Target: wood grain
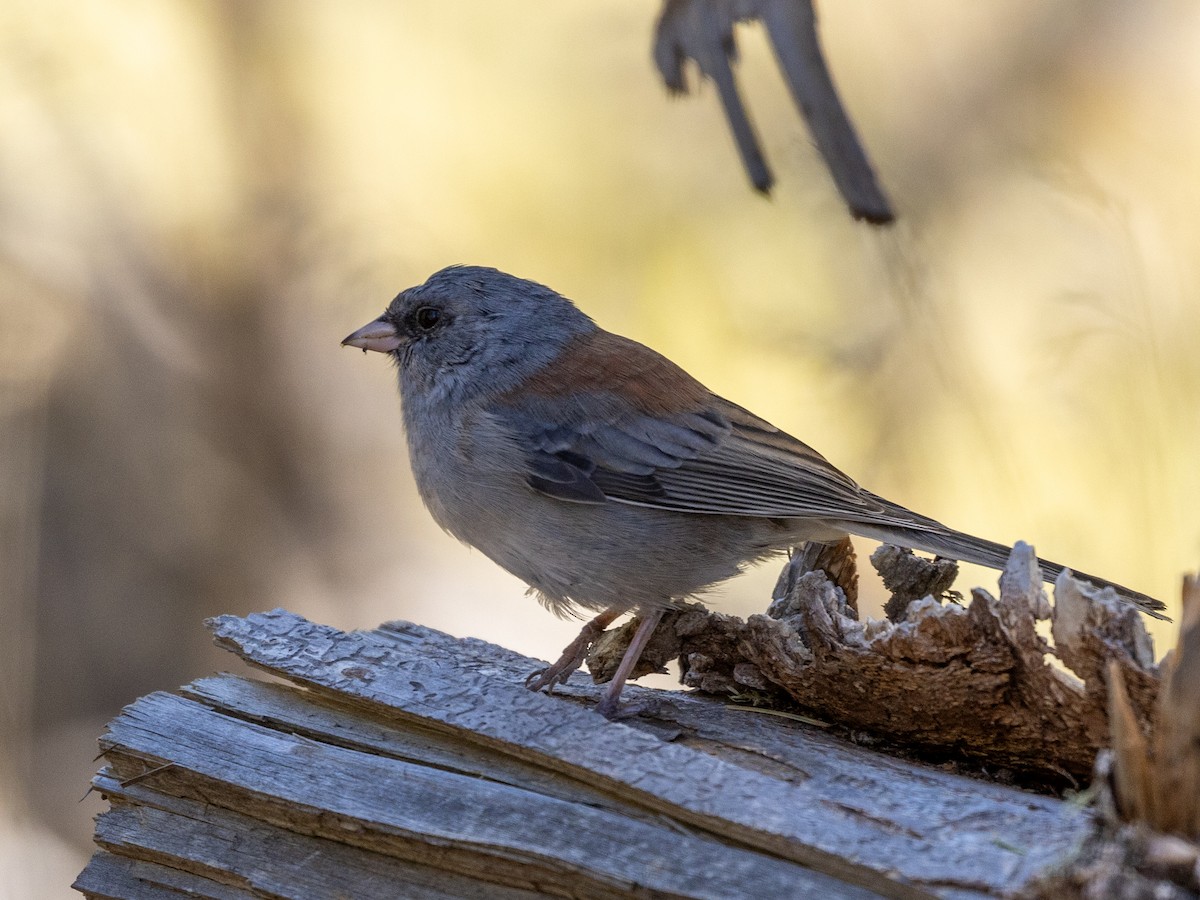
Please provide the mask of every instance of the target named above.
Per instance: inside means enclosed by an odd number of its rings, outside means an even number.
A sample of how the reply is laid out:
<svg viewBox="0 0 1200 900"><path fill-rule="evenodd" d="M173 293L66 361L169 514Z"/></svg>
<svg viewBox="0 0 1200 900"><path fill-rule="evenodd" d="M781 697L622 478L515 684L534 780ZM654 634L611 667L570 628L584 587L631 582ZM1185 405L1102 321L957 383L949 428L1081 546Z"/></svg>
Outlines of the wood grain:
<svg viewBox="0 0 1200 900"><path fill-rule="evenodd" d="M631 699L657 697L658 712L629 724L608 722L589 709L599 689L577 675L555 696L530 693L522 681L538 662L479 641L458 639L408 623L392 623L372 632L345 633L279 611L210 622L218 643L291 684L266 683L228 674L202 679L175 693L143 696L114 720L101 742L106 764L94 784L113 804L96 825L100 851L76 884L87 896L444 897L991 897L1009 894L1071 848L1090 827L1088 814L1056 801L907 763L838 740L816 728L678 692L632 691Z"/></svg>

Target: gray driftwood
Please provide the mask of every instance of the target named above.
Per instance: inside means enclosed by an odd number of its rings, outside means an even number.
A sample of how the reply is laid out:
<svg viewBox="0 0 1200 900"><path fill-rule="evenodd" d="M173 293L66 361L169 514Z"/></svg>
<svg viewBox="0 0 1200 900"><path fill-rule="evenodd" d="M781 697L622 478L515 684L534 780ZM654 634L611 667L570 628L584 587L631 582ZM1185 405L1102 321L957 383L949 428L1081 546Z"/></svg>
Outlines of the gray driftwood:
<svg viewBox="0 0 1200 900"><path fill-rule="evenodd" d="M489 644L400 623L348 634L278 611L210 622L218 643L290 684L221 675L141 698L114 720L101 742L105 764L94 783L112 804L96 823L99 851L75 885L94 897L583 897L991 897L1011 894L1077 846L1092 826L1089 814L1069 804L890 758L852 745L807 724L685 693L631 689L631 700L658 699L658 713L626 723L608 723L590 709L599 689L578 673L557 696L530 693L522 681L538 663Z"/></svg>

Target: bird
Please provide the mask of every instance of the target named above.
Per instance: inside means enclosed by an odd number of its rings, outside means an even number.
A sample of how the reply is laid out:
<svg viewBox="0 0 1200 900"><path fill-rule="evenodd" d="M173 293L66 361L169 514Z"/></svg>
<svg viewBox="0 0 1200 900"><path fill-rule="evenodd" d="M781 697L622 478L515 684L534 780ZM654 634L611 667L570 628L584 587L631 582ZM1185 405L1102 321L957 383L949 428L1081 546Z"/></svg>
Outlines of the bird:
<svg viewBox="0 0 1200 900"><path fill-rule="evenodd" d="M604 330L570 300L542 284L487 267L459 265L445 268L396 296L380 316L343 339L342 345L387 354L395 362L409 459L419 494L436 524L526 583L543 605L558 615L594 614L556 663L529 676L527 687L552 690L581 666L594 639L621 614L635 613L641 621L596 709L610 719L630 714L620 701L623 686L664 612L742 571L748 565L793 547L836 542L851 535L1003 570L1010 548L955 530L862 488L813 448L708 388L678 365L635 340ZM1098 577L1076 572L1077 577L1114 589L1122 599L1155 616L1161 601ZM1039 559L1041 576L1051 582L1065 567Z"/></svg>

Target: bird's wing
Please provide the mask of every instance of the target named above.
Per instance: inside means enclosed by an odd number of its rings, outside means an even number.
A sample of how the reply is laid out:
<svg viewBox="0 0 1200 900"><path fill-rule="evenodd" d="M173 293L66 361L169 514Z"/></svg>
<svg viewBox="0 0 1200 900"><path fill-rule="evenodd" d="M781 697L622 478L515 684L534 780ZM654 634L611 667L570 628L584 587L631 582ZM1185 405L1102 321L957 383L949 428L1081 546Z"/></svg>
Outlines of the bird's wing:
<svg viewBox="0 0 1200 900"><path fill-rule="evenodd" d="M547 496L575 503L622 503L689 513L774 518L820 518L850 532L1001 569L1009 557L1009 548L953 530L863 490L810 447L739 406L713 394L672 363L637 343L600 331L515 391L501 397L492 414L523 451L529 487ZM1092 575L1081 578L1111 587L1150 614L1161 617L1162 602ZM1040 560L1043 577L1053 579L1063 570L1061 564Z"/></svg>
<svg viewBox="0 0 1200 900"><path fill-rule="evenodd" d="M617 502L683 512L777 518L818 518L900 525L911 528L941 528L936 523L892 505L862 489L810 447L735 404L714 395L672 363L629 340L629 365L623 367L620 378L598 377L580 382L578 358L571 367L570 391L551 372L542 384L505 400L497 413L505 430L514 435L527 456L527 484L536 491L564 501L587 503ZM626 341L602 332L608 341ZM613 357L612 348L604 348L605 359Z"/></svg>
<svg viewBox="0 0 1200 900"><path fill-rule="evenodd" d="M656 473L673 509L768 517L819 518L912 526L921 524L906 510L893 506L864 490L812 448L737 405L711 394L712 411L729 421L730 429L712 449L684 462L677 468Z"/></svg>

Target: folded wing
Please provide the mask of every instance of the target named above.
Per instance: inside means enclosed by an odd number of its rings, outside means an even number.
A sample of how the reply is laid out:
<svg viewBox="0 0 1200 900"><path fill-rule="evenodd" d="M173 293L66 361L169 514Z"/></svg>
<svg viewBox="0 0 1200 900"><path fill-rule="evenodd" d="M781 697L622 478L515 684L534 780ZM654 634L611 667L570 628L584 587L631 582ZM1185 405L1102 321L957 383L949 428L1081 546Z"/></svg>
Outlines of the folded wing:
<svg viewBox="0 0 1200 900"><path fill-rule="evenodd" d="M864 490L808 446L737 405L708 392L705 404L668 414L643 412L619 395L598 390L581 403L577 394L569 404L545 396L503 409L504 427L516 435L527 455L527 482L536 491L564 501L587 503L617 502L690 513L778 518L818 518L937 529L939 524L892 505ZM644 396L645 386L634 396Z"/></svg>

